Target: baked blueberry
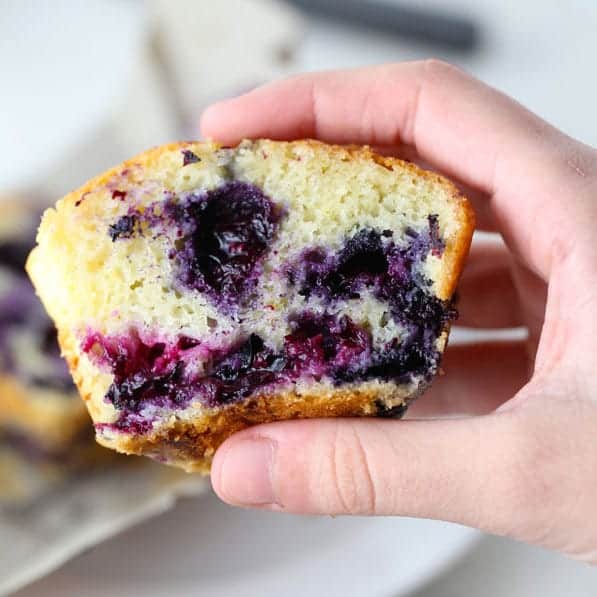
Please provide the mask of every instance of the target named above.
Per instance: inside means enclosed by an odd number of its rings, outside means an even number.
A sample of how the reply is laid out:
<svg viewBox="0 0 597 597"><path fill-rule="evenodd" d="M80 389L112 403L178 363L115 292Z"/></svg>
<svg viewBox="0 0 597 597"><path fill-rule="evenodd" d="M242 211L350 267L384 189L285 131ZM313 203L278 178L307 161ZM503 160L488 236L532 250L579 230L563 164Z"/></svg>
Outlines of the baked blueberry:
<svg viewBox="0 0 597 597"><path fill-rule="evenodd" d="M259 273L259 263L269 246L275 233L278 215L273 203L257 186L239 182L230 182L204 193L193 193L182 199L176 197L166 205L167 212L171 213L174 223L182 233L179 250L170 254L178 262L178 275L183 285L207 294L217 304L227 308L240 305L250 292Z"/></svg>

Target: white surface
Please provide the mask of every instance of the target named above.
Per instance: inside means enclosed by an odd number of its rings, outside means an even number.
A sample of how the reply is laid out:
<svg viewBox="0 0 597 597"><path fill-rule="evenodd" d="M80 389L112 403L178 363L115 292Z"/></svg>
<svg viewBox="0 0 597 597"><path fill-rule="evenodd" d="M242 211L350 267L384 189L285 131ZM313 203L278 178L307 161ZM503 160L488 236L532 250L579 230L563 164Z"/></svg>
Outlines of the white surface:
<svg viewBox="0 0 597 597"><path fill-rule="evenodd" d="M1 81L0 109L0 189L25 188L31 181L42 177L61 160L66 152L102 125L117 106L144 35L142 6L138 3L113 0L53 0L49 3L30 0L1 0L0 65Z"/></svg>
<svg viewBox="0 0 597 597"><path fill-rule="evenodd" d="M594 115L597 104L597 79L594 75L597 46L597 3L593 0L486 0L405 0L422 8L436 6L448 11L451 7L463 14L471 14L482 27L480 51L471 56L415 44L375 33L318 23L310 28L300 56L301 69L347 68L377 63L439 57L460 65L476 76L512 95L524 104L571 135L597 146L597 127Z"/></svg>
<svg viewBox="0 0 597 597"><path fill-rule="evenodd" d="M302 517L232 509L222 504L214 496L183 501L172 511L101 545L66 565L61 571L19 593L23 597L62 595L83 595L93 597L141 595L148 597L171 595L207 595L217 597L242 597L324 595L328 597L359 595L370 597L403 594L451 564L478 539L477 533L456 525L438 522L391 518L330 518Z"/></svg>
<svg viewBox="0 0 597 597"><path fill-rule="evenodd" d="M420 589L410 595L410 597L595 597L597 593L597 569L566 558L555 553L521 544L503 538L486 537L464 558L448 571Z"/></svg>
<svg viewBox="0 0 597 597"><path fill-rule="evenodd" d="M204 479L164 467L153 462L137 460L72 481L19 512L0 511L0 595L5 595L47 574L86 549L136 524L172 507L178 497L184 495L199 495L207 490L208 484Z"/></svg>

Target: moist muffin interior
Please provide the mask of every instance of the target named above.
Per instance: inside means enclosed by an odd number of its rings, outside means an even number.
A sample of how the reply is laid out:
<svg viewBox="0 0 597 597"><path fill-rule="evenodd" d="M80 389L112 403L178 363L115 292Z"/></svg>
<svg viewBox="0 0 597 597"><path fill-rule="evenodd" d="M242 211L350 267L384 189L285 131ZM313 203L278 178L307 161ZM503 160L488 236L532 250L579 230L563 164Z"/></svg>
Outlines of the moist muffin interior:
<svg viewBox="0 0 597 597"><path fill-rule="evenodd" d="M381 415L402 415L406 404L424 390L438 370L454 312L452 297L472 231L472 215L466 201L448 181L398 160L382 158L365 149L330 146L313 141L279 142L258 139L227 148L210 143L180 143L154 149L107 172L66 197L45 213L27 268L60 333L60 342L102 444L129 453L142 453L191 470L207 470L215 447L233 431L259 422L298 417Z"/></svg>
<svg viewBox="0 0 597 597"><path fill-rule="evenodd" d="M283 248L288 205L279 197L268 196L257 184L234 178L234 168L228 163L228 176L211 190L194 189L181 193L165 192L160 200L143 205L130 205L126 213L106 223L104 233L116 247L151 237L169 263L170 277L160 281L170 291L209 306L213 310L208 333L166 335L160 326L132 326L116 334L103 334L91 328L81 341L81 349L97 366L114 376L104 398L120 413L113 427L121 431L151 429L151 421L165 410L184 409L196 400L206 407L218 407L285 386L322 381L336 386L372 380L410 384L429 383L441 361L437 343L447 323L456 316L449 300L437 299L424 269L429 258L440 259L446 246L440 234L437 214L428 214L417 230L409 224L394 229L382 227L384 219L366 226L352 225L330 243L323 238ZM183 150L180 157L183 167L194 163Z"/></svg>

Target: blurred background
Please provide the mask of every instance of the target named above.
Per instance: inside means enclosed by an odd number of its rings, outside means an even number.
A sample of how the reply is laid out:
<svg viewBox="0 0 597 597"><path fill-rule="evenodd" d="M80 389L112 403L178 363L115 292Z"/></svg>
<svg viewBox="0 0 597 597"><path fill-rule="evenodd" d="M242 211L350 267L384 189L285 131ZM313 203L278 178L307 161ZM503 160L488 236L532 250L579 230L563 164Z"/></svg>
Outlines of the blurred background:
<svg viewBox="0 0 597 597"><path fill-rule="evenodd" d="M595 57L597 50L597 3L590 0L359 0L52 0L0 0L0 73L0 195L26 197L44 206L94 175L144 149L171 140L197 138L200 111L212 101L242 92L266 81L296 72L434 57L452 61L509 94L574 137L597 146ZM71 594L100 595L165 594L246 595L320 595L503 596L588 596L597 594L597 571L548 552L438 522L388 519L314 519L230 510L209 496L180 501L171 511L102 543L20 592L21 596Z"/></svg>

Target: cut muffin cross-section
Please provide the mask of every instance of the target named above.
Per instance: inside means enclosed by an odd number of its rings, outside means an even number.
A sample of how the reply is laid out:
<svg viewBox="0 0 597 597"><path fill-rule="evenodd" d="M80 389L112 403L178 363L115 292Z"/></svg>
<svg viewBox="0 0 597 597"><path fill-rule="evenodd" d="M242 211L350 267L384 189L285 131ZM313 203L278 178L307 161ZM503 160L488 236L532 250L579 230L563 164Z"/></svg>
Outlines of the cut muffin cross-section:
<svg viewBox="0 0 597 597"><path fill-rule="evenodd" d="M94 422L98 441L119 451L146 455L191 471L207 472L218 444L235 431L260 422L307 417L399 415L436 375L455 310L451 301L473 232L473 215L467 201L448 180L400 160L378 156L366 148L345 148L312 141L280 142L257 139L228 149L213 143L178 143L151 150L113 169L65 197L45 213L27 268L40 296L56 324L62 349Z"/></svg>

